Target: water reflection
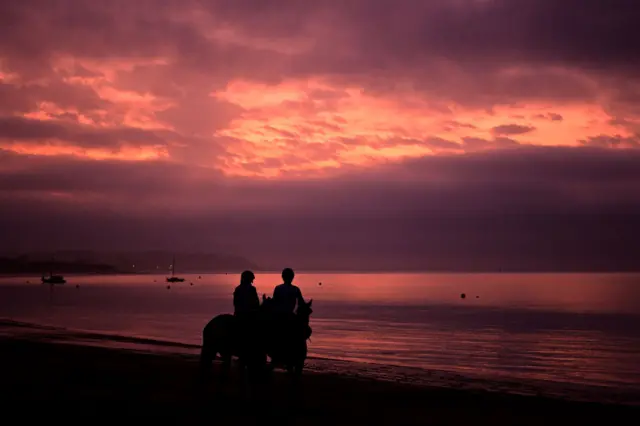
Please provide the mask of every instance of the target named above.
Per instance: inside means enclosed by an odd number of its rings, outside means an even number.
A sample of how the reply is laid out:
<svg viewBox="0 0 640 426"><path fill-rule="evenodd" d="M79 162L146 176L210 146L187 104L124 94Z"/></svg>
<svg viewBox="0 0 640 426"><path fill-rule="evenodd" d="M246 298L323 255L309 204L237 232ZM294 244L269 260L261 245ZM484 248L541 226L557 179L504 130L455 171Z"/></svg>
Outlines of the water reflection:
<svg viewBox="0 0 640 426"><path fill-rule="evenodd" d="M575 312L595 312L640 313L640 274L422 274L418 273L392 274L311 274L299 273L294 281L302 290L306 298L334 301L395 305L399 304L412 305L444 304L560 310ZM87 276L70 277L70 285L81 284L80 292L86 286L116 286L139 287L158 292L178 293L186 291L211 295L230 296L239 279L235 274L185 275L185 283L172 286L171 290L166 289L163 275ZM281 282L279 274L269 273L257 273L255 283L259 293L271 295L275 285ZM24 278L0 278L0 285L12 285L27 286ZM469 296L464 300L459 297L462 292Z"/></svg>
<svg viewBox="0 0 640 426"><path fill-rule="evenodd" d="M306 298L314 298L313 335L310 347L311 355L355 361L406 366L493 378L534 379L579 384L640 388L640 375L636 367L640 360L640 331L636 326L640 317L640 275L608 274L300 274L295 278ZM39 284L26 284L25 279L7 278L0 279L0 316L74 328L199 344L201 327L214 315L232 310L231 294L238 280L235 275L186 276L186 282L166 290L163 276L120 276L69 277L70 286L56 287L53 291ZM259 292L269 294L280 281L278 274L257 274L256 283ZM463 300L458 295L463 292L469 296Z"/></svg>

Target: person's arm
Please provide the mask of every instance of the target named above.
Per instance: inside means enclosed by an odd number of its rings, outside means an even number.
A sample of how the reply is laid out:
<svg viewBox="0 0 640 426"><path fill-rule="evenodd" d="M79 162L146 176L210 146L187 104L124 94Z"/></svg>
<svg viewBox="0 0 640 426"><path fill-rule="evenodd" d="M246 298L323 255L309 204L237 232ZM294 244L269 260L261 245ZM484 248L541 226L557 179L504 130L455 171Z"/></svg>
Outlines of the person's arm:
<svg viewBox="0 0 640 426"><path fill-rule="evenodd" d="M296 286L297 292L297 299L298 305L306 303L302 295L300 288Z"/></svg>

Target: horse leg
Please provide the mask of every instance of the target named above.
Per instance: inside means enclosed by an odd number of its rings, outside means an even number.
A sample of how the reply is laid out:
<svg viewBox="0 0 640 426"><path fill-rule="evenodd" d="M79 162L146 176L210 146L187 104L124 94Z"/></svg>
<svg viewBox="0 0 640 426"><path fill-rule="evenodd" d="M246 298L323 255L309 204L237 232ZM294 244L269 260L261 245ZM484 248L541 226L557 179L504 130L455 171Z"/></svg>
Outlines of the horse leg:
<svg viewBox="0 0 640 426"><path fill-rule="evenodd" d="M273 370L271 367L270 363L267 362L267 355L266 353L262 353L260 359L260 375L261 381L266 383L271 381L272 376L271 374Z"/></svg>
<svg viewBox="0 0 640 426"><path fill-rule="evenodd" d="M200 355L200 371L202 376L208 375L212 370L212 363L216 357L217 351L214 349L210 348L210 346L205 344L202 347Z"/></svg>
<svg viewBox="0 0 640 426"><path fill-rule="evenodd" d="M304 361L306 360L307 354L308 349L307 348L306 341L300 345L295 352L294 356L293 356L291 361L292 367L292 372L294 379L298 379L302 374L304 366Z"/></svg>
<svg viewBox="0 0 640 426"><path fill-rule="evenodd" d="M220 354L221 356L222 363L221 368L221 378L224 380L228 379L229 375L230 375L231 365L232 355L228 352L224 351L226 352Z"/></svg>
<svg viewBox="0 0 640 426"><path fill-rule="evenodd" d="M202 345L200 355L199 366L200 378L203 379L207 377L211 373L212 369L212 363L216 357L218 351L215 345L215 339L212 338L209 327L205 327L203 331L202 338Z"/></svg>
<svg viewBox="0 0 640 426"><path fill-rule="evenodd" d="M249 379L253 382L262 382L265 378L266 374L266 354L258 348L253 352L251 357L251 361L248 366Z"/></svg>

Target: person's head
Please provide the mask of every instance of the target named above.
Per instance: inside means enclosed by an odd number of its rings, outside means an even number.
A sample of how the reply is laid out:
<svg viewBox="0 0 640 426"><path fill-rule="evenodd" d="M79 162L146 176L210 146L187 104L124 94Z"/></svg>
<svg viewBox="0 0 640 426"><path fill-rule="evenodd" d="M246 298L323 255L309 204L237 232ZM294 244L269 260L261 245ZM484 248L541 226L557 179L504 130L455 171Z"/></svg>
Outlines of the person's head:
<svg viewBox="0 0 640 426"><path fill-rule="evenodd" d="M290 268L285 268L282 272L282 278L284 282L285 283L290 284L293 280L295 275L293 270Z"/></svg>
<svg viewBox="0 0 640 426"><path fill-rule="evenodd" d="M241 274L241 279L240 283L244 285L249 285L253 284L255 277L252 271L246 270Z"/></svg>

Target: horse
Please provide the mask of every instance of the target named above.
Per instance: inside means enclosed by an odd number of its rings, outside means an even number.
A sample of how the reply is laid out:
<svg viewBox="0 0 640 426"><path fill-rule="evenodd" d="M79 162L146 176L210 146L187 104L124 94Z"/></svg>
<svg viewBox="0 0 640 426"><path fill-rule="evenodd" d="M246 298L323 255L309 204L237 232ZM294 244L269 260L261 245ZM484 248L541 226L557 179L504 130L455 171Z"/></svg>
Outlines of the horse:
<svg viewBox="0 0 640 426"><path fill-rule="evenodd" d="M297 375L301 374L307 355L307 341L310 336L309 322L312 311L312 299L307 303L303 303L298 306L296 313L289 318L278 317L273 310L273 298L263 295L261 305L254 318L245 325L245 331L241 330L238 318L231 314L221 314L216 316L204 327L202 336L203 340L200 357L201 374L207 374L210 370L214 359L219 355L222 361L222 369L225 377L229 373L232 356L238 357L242 366L247 368L250 374L263 372L266 365L267 354L271 360L270 367L283 366L289 372Z"/></svg>
<svg viewBox="0 0 640 426"><path fill-rule="evenodd" d="M310 337L311 331L309 324L312 311L312 305L313 299L308 302L299 304L294 315L281 317L273 316L269 318L271 322L269 326L269 331L266 349L267 354L271 360L270 364L270 368L283 367L291 374L295 376L301 375L307 355L307 341Z"/></svg>
<svg viewBox="0 0 640 426"><path fill-rule="evenodd" d="M223 376L227 376L230 370L232 356L238 357L243 368L247 368L250 374L260 372L266 365L266 355L264 339L264 326L268 323L267 319L269 308L269 303L264 303L266 299L263 295L263 302L256 313L255 317L247 319L243 324L239 318L231 314L221 314L216 316L207 323L203 329L202 336L202 346L200 356L200 370L203 375L211 370L213 360L219 355L222 361Z"/></svg>

